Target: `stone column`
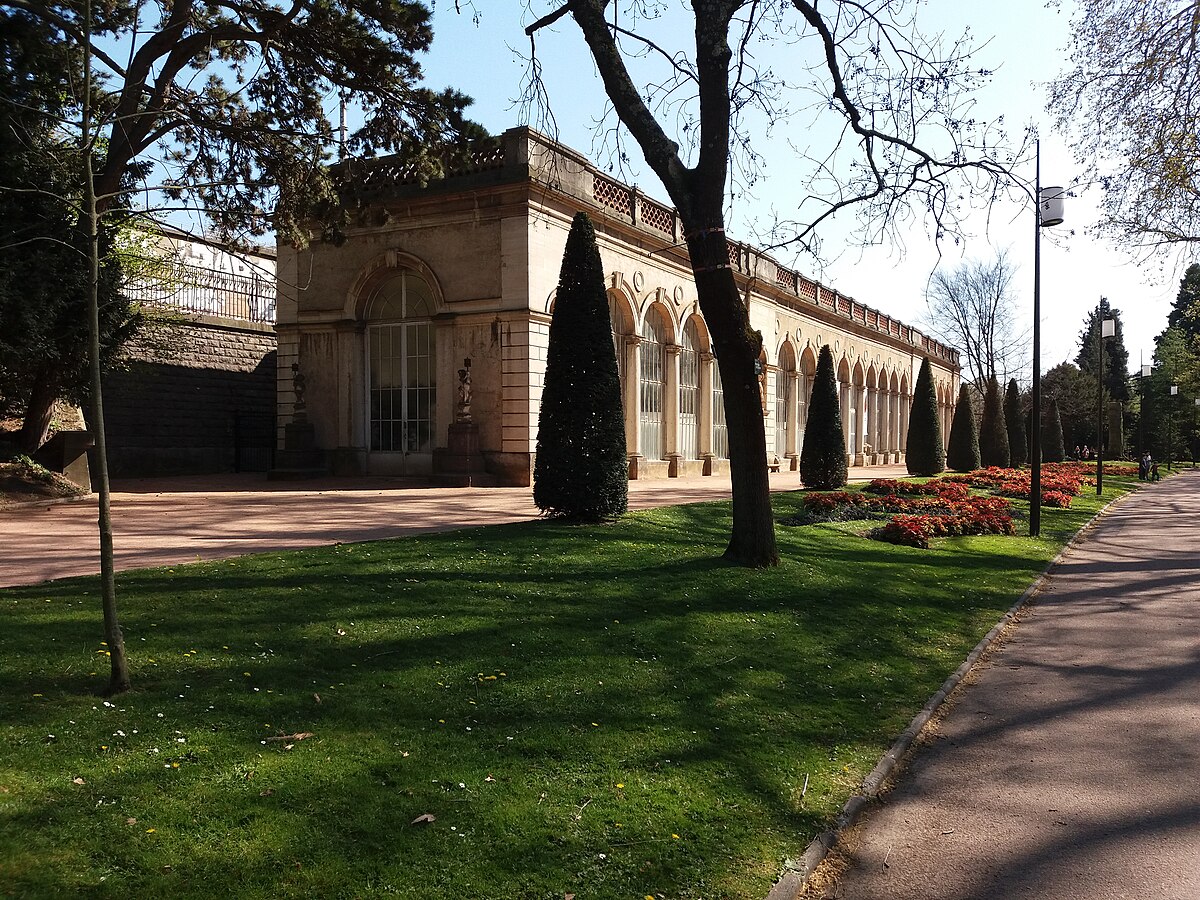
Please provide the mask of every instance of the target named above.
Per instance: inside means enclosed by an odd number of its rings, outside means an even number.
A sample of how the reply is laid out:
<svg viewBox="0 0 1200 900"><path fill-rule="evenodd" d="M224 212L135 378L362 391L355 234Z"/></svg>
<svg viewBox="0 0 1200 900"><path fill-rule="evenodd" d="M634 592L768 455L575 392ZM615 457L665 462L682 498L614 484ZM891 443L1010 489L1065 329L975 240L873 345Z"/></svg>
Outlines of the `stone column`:
<svg viewBox="0 0 1200 900"><path fill-rule="evenodd" d="M699 367L699 407L697 412L698 426L697 457L705 463L703 470L705 474L710 474L713 455L712 431L713 427L713 368L716 359L710 351L698 351Z"/></svg>
<svg viewBox="0 0 1200 900"><path fill-rule="evenodd" d="M638 476L638 465L642 458L640 443L640 368L639 349L642 339L640 335L628 335L625 342L625 370L626 374L625 385L624 412L630 475L631 479Z"/></svg>
<svg viewBox="0 0 1200 900"><path fill-rule="evenodd" d="M679 473L679 461L681 457L679 449L679 365L682 346L674 344L665 344L664 349L664 368L663 427L664 457L668 462L668 475L676 478Z"/></svg>
<svg viewBox="0 0 1200 900"><path fill-rule="evenodd" d="M787 454L792 463L790 467L794 471L798 466L798 458L801 446L802 435L799 412L800 408L800 392L803 388L802 376L796 370L785 373L788 380L788 389L787 400L789 411L789 424L787 440Z"/></svg>

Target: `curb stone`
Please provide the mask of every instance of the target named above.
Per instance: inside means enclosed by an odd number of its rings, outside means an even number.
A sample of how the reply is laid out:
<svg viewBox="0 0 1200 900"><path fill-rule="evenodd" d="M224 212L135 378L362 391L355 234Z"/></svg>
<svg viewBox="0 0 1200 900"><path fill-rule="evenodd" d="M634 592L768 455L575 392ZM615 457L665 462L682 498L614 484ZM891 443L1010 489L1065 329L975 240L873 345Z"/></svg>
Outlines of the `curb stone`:
<svg viewBox="0 0 1200 900"><path fill-rule="evenodd" d="M831 828L815 837L798 860L789 861L785 872L773 886L765 900L797 900L811 877L849 828L855 825L868 806L877 799L880 789L908 755L917 737L985 652L997 642L1002 632L1041 590L1051 572L1094 526L1101 517L1108 514L1116 505L1138 491L1131 491L1108 503L1086 522L1047 565L1030 586L974 648L959 667L945 681L886 752L869 775L863 780L861 790L846 801Z"/></svg>

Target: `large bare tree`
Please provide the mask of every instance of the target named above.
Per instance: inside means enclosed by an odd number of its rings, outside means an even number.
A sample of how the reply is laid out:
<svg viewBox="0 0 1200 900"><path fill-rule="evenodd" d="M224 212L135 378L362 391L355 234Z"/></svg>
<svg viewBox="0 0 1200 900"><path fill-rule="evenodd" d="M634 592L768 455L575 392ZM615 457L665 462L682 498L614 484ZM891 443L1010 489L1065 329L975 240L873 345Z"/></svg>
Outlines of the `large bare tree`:
<svg viewBox="0 0 1200 900"><path fill-rule="evenodd" d="M725 557L746 565L763 566L778 563L765 460L766 444L755 366L764 341L752 328L729 261L725 230L732 161L754 166L756 139L767 122L779 124L787 109L784 99L791 88L817 98L809 104L833 120L827 145L802 154L808 197L776 245L816 250L820 227L844 209L857 208L875 240L887 229L926 216L937 238L958 231L961 197L991 198L1005 185L1011 156L997 156L1001 143L988 124L973 116L967 94L988 74L972 66L967 44L926 41L915 28L907 0L833 0L829 2L746 0L691 0L688 27L651 34L661 8L638 1L565 0L526 28L531 38L568 15L579 26L613 108L680 213L701 309L709 327L725 392L733 502L733 529ZM799 79L791 84L756 58L764 41L786 45ZM647 59L662 63L658 75L643 75Z"/></svg>
<svg viewBox="0 0 1200 900"><path fill-rule="evenodd" d="M1078 161L1091 178L1100 182L1104 192L1102 229L1115 238L1129 239L1144 249L1186 246L1200 241L1200 148L1197 143L1200 110L1200 0L1079 0L1073 24L1072 67L1051 86L1050 105L1064 131L1071 131Z"/></svg>
<svg viewBox="0 0 1200 900"><path fill-rule="evenodd" d="M970 381L983 393L992 378L1003 383L1027 366L1027 331L1017 326L1018 316L1012 286L1015 271L1006 252L1001 250L991 261L968 260L950 272L940 268L931 277L926 293L927 306L926 327L941 340L963 351Z"/></svg>

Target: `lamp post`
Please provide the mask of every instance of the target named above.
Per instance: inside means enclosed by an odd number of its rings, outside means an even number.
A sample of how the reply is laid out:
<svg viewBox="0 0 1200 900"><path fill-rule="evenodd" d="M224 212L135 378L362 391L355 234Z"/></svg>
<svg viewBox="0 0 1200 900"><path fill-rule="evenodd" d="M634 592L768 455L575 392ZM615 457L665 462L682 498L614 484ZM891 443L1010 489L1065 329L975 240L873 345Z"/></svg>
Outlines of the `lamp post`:
<svg viewBox="0 0 1200 900"><path fill-rule="evenodd" d="M1190 444L1192 459L1192 469L1196 468L1196 464L1197 448L1200 443L1200 438L1197 434L1197 418L1196 413L1200 411L1200 397L1196 397L1194 401L1194 406L1192 436Z"/></svg>
<svg viewBox="0 0 1200 900"><path fill-rule="evenodd" d="M1146 383L1152 372L1152 366L1143 364L1140 367L1139 388L1141 399L1140 411L1138 419L1138 452L1140 459L1146 451L1146 445L1144 431L1144 424L1147 413L1146 394Z"/></svg>
<svg viewBox="0 0 1200 900"><path fill-rule="evenodd" d="M1098 354L1099 358L1098 375L1098 393L1096 454L1097 458L1096 469L1096 488L1097 496L1101 496L1103 489L1104 426L1104 338L1115 336L1115 319L1104 318L1100 321L1100 338L1098 342ZM1097 317L1101 313L1104 297L1101 305L1097 309Z"/></svg>
<svg viewBox="0 0 1200 900"><path fill-rule="evenodd" d="M1042 188L1040 178L1040 139L1035 144L1035 193L1036 201L1034 243L1033 345L1032 350L1033 358L1032 381L1033 422L1031 446L1030 535L1035 537L1040 535L1041 491L1041 427L1040 352L1040 232L1042 227L1050 227L1063 223L1063 188L1058 186Z"/></svg>
<svg viewBox="0 0 1200 900"><path fill-rule="evenodd" d="M1178 396L1179 390L1178 384L1172 383L1169 388L1168 411L1168 445L1167 449L1168 457L1168 470L1173 470L1173 456L1174 424L1174 412L1176 401L1169 399Z"/></svg>

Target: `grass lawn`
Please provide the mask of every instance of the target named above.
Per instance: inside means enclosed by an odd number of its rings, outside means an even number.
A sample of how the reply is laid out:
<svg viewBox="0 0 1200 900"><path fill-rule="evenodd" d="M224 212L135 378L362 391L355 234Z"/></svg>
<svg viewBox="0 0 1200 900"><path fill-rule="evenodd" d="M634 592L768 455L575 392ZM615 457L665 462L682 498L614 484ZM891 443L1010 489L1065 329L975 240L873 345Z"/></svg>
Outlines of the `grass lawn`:
<svg viewBox="0 0 1200 900"><path fill-rule="evenodd" d="M1068 510L1044 509L1042 538L988 536L939 540L927 551L866 540L864 522L777 528L783 564L767 572L730 567L718 560L729 530L729 504L702 504L631 514L615 525L584 528L541 522L127 573L117 580L135 690L109 703L94 695L107 683L96 579L76 579L0 593L0 896L550 898L763 898L786 862L823 829L917 710L1100 503L1087 487ZM798 494L775 496L777 519L797 511ZM1130 489L1130 480L1106 476L1106 500Z"/></svg>

